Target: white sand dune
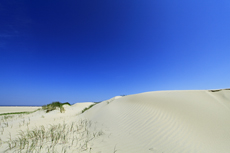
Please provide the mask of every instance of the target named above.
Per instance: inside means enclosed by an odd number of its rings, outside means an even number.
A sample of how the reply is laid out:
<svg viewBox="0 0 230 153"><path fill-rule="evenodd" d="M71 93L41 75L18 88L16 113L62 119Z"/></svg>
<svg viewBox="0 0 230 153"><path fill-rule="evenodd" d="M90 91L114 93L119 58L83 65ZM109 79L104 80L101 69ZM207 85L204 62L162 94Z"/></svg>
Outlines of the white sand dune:
<svg viewBox="0 0 230 153"><path fill-rule="evenodd" d="M116 146L117 152L128 152L137 153L144 152L171 153L188 152L215 153L220 152L225 153L230 152L230 90L223 90L218 92L202 91L169 91L151 92L127 96L115 100L109 103L110 104L104 103L98 104L85 114L90 119L104 124L105 126L111 134L109 139L103 143L96 144L99 150L104 150L101 152L111 152L114 146Z"/></svg>
<svg viewBox="0 0 230 153"><path fill-rule="evenodd" d="M82 114L80 114L83 109L93 103L80 104L76 104L70 107L66 107L66 112L61 114L58 110L48 113L42 111L31 114L30 119L35 122L30 124L31 129L33 125L40 126L38 125L56 124L64 121L69 124L77 121L81 119L85 119L92 122L93 126L89 125L87 132L92 132L100 130L104 133L88 141L83 141L88 143L86 149L80 149L69 143L69 152L114 153L162 153L230 153L230 90L211 91L205 90L192 90L190 91L168 91L148 92L139 94L124 96L125 97L118 96L106 101L104 101L94 106ZM21 128L8 128L4 128L9 132L15 133ZM2 139L4 141L7 136L4 131ZM12 120L11 124L15 124L18 122ZM56 150L56 152L64 152L61 150ZM78 143L83 142L79 139ZM4 149L8 148L5 144Z"/></svg>

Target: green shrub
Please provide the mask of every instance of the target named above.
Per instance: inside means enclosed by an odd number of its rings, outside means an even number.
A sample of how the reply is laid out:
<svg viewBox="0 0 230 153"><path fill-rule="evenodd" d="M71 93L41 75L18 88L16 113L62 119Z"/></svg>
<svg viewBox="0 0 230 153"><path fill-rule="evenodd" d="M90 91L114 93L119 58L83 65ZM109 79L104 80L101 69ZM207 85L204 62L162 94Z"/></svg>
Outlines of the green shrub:
<svg viewBox="0 0 230 153"><path fill-rule="evenodd" d="M56 109L56 108L60 108L60 112L63 113L65 110L63 106L64 105L70 105L68 102L64 103L60 103L58 100L57 102L53 102L49 104L45 105L42 106L42 109L47 111L45 112L47 113Z"/></svg>

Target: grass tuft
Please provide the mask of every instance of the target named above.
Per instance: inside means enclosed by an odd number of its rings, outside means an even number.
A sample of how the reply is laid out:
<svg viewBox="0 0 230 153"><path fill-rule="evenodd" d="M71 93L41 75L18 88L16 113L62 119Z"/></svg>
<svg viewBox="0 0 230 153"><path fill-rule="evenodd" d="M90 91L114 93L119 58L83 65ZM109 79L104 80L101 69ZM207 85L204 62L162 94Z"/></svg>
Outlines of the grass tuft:
<svg viewBox="0 0 230 153"><path fill-rule="evenodd" d="M37 110L29 112L18 112L4 113L0 114L0 116L5 115L10 115L23 114L30 114L35 112L41 109L37 109Z"/></svg>
<svg viewBox="0 0 230 153"><path fill-rule="evenodd" d="M70 124L66 124L64 121L63 124L50 125L47 127L43 126L37 127L31 130L27 129L27 131L19 131L18 136L12 139L10 132L9 135L8 141L2 141L0 138L0 146L1 144L5 144L9 147L4 151L17 152L58 152L57 150L61 148L62 148L62 152L78 152L85 151L89 152L91 149L91 141L104 134L105 133L101 130L91 131L89 130L92 124L91 121L85 120L80 120L77 122L73 122Z"/></svg>
<svg viewBox="0 0 230 153"><path fill-rule="evenodd" d="M63 113L65 110L63 106L64 105L69 105L70 107L70 104L68 102L64 103L59 102L57 101L58 102L53 102L49 104L45 105L42 106L42 109L47 111L45 112L47 113L56 109L56 108L60 108L60 112Z"/></svg>
<svg viewBox="0 0 230 153"><path fill-rule="evenodd" d="M93 104L86 108L82 110L82 114L83 113L88 110L100 102L97 102Z"/></svg>

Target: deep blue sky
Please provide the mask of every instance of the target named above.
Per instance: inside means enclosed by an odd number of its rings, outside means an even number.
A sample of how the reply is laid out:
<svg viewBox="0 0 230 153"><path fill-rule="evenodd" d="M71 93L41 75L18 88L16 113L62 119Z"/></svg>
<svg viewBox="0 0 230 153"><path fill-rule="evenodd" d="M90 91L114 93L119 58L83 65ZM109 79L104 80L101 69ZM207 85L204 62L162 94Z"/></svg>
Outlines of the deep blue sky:
<svg viewBox="0 0 230 153"><path fill-rule="evenodd" d="M56 101L75 103L80 102L105 100L117 95L132 94L143 92L161 90L180 90L226 88L230 87L230 0L211 0L207 1L193 0L112 0L29 0L0 0L0 105L41 105Z"/></svg>

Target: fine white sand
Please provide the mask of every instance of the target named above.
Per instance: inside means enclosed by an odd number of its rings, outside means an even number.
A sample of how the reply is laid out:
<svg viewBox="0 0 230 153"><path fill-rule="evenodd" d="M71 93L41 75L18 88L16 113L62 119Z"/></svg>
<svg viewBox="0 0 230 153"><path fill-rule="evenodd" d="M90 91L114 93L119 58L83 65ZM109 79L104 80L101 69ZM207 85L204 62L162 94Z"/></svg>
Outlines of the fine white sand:
<svg viewBox="0 0 230 153"><path fill-rule="evenodd" d="M39 151L39 144L35 149L37 152L47 152L48 149L53 149L53 152L66 152L105 153L172 153L230 153L230 90L211 91L205 90L193 90L189 91L166 91L148 92L139 94L124 96L125 97L118 96L95 105L81 115L81 111L94 103L78 103L72 106L65 106L65 113L61 113L57 110L47 113L41 110L31 114L11 118L1 121L0 130L4 129L3 133L0 131L2 146L0 152L2 152L8 148L8 144L3 142L9 140L9 133L11 133L11 139L15 140L19 130L33 129L40 126L44 126L47 130L50 125L64 124L69 125L75 123L73 132L67 136L69 140L59 142L54 146L47 142L43 145ZM10 152L18 151L16 147L6 151ZM79 134L82 129L84 134ZM84 128L78 128L83 126L84 120ZM26 148L22 151L26 152Z"/></svg>

